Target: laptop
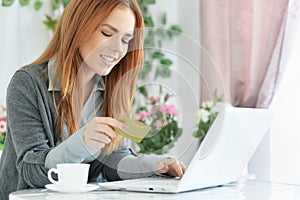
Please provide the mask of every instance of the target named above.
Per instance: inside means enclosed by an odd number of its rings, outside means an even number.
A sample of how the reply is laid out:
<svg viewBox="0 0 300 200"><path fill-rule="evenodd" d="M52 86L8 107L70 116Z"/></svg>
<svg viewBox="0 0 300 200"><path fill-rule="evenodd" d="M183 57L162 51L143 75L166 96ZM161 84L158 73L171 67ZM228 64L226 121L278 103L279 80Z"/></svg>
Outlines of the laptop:
<svg viewBox="0 0 300 200"><path fill-rule="evenodd" d="M161 178L163 177L137 179L98 183L104 189L132 191L147 192L170 193L177 193L206 188L218 186L237 181L260 143L268 130L271 122L271 115L270 111L266 109L250 108L244 108L228 106L224 106L210 128L206 136L194 155L185 173L181 179L177 178Z"/></svg>

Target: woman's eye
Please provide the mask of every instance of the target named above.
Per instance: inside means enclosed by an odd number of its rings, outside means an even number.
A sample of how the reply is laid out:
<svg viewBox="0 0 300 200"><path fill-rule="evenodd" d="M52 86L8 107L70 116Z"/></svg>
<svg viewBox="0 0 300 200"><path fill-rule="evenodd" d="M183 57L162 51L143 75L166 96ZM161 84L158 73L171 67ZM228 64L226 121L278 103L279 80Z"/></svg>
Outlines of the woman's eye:
<svg viewBox="0 0 300 200"><path fill-rule="evenodd" d="M129 40L126 40L122 39L122 42L125 44L129 44Z"/></svg>
<svg viewBox="0 0 300 200"><path fill-rule="evenodd" d="M100 32L105 36L108 37L112 36L112 35L103 31Z"/></svg>
<svg viewBox="0 0 300 200"><path fill-rule="evenodd" d="M130 38L125 37L127 38L123 38L122 41L124 44L129 44L129 42L134 38L130 37Z"/></svg>

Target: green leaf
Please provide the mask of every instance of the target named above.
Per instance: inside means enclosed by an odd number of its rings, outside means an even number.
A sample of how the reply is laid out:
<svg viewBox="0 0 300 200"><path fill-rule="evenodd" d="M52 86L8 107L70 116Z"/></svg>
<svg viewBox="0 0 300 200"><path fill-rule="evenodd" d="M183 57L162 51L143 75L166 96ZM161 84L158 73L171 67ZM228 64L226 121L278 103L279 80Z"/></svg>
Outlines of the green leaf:
<svg viewBox="0 0 300 200"><path fill-rule="evenodd" d="M57 10L60 6L62 2L60 1L62 0L52 0L52 8L53 10Z"/></svg>
<svg viewBox="0 0 300 200"><path fill-rule="evenodd" d="M69 4L70 0L63 0L63 4L64 8Z"/></svg>
<svg viewBox="0 0 300 200"><path fill-rule="evenodd" d="M163 53L159 51L156 51L152 54L152 58L155 59L161 59L165 56L164 55Z"/></svg>
<svg viewBox="0 0 300 200"><path fill-rule="evenodd" d="M154 0L140 0L140 2L143 1L141 2L145 2L144 3L149 5L150 4L155 4L157 2Z"/></svg>
<svg viewBox="0 0 300 200"><path fill-rule="evenodd" d="M171 40L173 36L177 36L181 34L182 32L182 30L180 26L176 25L171 25L173 26L170 26L167 32L168 35Z"/></svg>
<svg viewBox="0 0 300 200"><path fill-rule="evenodd" d="M161 59L160 62L163 66L167 66L168 67L172 65L174 63L169 59Z"/></svg>
<svg viewBox="0 0 300 200"><path fill-rule="evenodd" d="M138 90L143 96L147 98L148 97L148 93L146 87L144 86L142 86L138 88Z"/></svg>
<svg viewBox="0 0 300 200"><path fill-rule="evenodd" d="M154 27L154 22L152 18L153 17L144 16L144 23L145 27Z"/></svg>
<svg viewBox="0 0 300 200"><path fill-rule="evenodd" d="M167 17L166 13L163 13L161 21L161 22L164 27L167 23Z"/></svg>
<svg viewBox="0 0 300 200"><path fill-rule="evenodd" d="M169 67L165 66L160 66L160 67L156 69L155 78L161 77L163 78L167 78L171 76L171 72Z"/></svg>
<svg viewBox="0 0 300 200"><path fill-rule="evenodd" d="M152 69L152 65L149 61L145 61L141 72L139 76L139 78L143 80L143 79L147 78L146 77Z"/></svg>
<svg viewBox="0 0 300 200"><path fill-rule="evenodd" d="M148 30L146 27L145 35L146 35L144 43L144 48L150 47L154 47L155 45L155 33L153 29L152 28L148 28Z"/></svg>
<svg viewBox="0 0 300 200"><path fill-rule="evenodd" d="M36 11L40 10L43 4L44 3L39 0L37 0L38 1L35 1L34 6L35 10L38 10Z"/></svg>
<svg viewBox="0 0 300 200"><path fill-rule="evenodd" d="M167 35L167 31L166 30L162 28L158 28L156 32L156 35L162 38L165 38Z"/></svg>
<svg viewBox="0 0 300 200"><path fill-rule="evenodd" d="M30 1L31 0L19 0L21 6L24 6L29 5Z"/></svg>
<svg viewBox="0 0 300 200"><path fill-rule="evenodd" d="M180 26L176 25L172 25L172 27L171 25L169 29L177 33L178 34L182 33L182 30Z"/></svg>
<svg viewBox="0 0 300 200"><path fill-rule="evenodd" d="M2 6L7 7L11 6L14 2L14 0L2 0Z"/></svg>
<svg viewBox="0 0 300 200"><path fill-rule="evenodd" d="M4 142L5 137L6 136L2 135L0 137L0 144L3 144Z"/></svg>
<svg viewBox="0 0 300 200"><path fill-rule="evenodd" d="M58 21L59 20L55 19L48 15L46 15L46 20L45 20L42 22L46 25L47 29L54 31Z"/></svg>
<svg viewBox="0 0 300 200"><path fill-rule="evenodd" d="M141 111L147 111L147 108L145 106L141 106L137 108L139 109L136 110L136 113L139 113Z"/></svg>

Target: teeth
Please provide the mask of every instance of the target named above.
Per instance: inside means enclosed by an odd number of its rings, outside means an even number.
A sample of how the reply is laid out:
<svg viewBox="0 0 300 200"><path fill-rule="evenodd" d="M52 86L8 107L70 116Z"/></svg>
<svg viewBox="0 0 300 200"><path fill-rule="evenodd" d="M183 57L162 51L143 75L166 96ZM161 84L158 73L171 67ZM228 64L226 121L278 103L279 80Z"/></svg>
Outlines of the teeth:
<svg viewBox="0 0 300 200"><path fill-rule="evenodd" d="M102 58L108 62L113 62L115 59L112 57L101 55Z"/></svg>

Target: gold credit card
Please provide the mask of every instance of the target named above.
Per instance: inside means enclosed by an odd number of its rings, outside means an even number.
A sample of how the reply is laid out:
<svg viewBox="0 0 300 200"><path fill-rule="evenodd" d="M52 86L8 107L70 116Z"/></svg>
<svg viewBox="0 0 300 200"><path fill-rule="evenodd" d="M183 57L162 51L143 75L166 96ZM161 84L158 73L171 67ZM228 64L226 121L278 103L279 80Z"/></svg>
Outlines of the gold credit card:
<svg viewBox="0 0 300 200"><path fill-rule="evenodd" d="M121 121L128 127L126 130L118 129L120 128L115 128L116 133L125 137L135 142L140 143L142 140L148 133L151 129L152 128L148 126L141 122L134 120L131 119L127 117L123 116L120 121Z"/></svg>

